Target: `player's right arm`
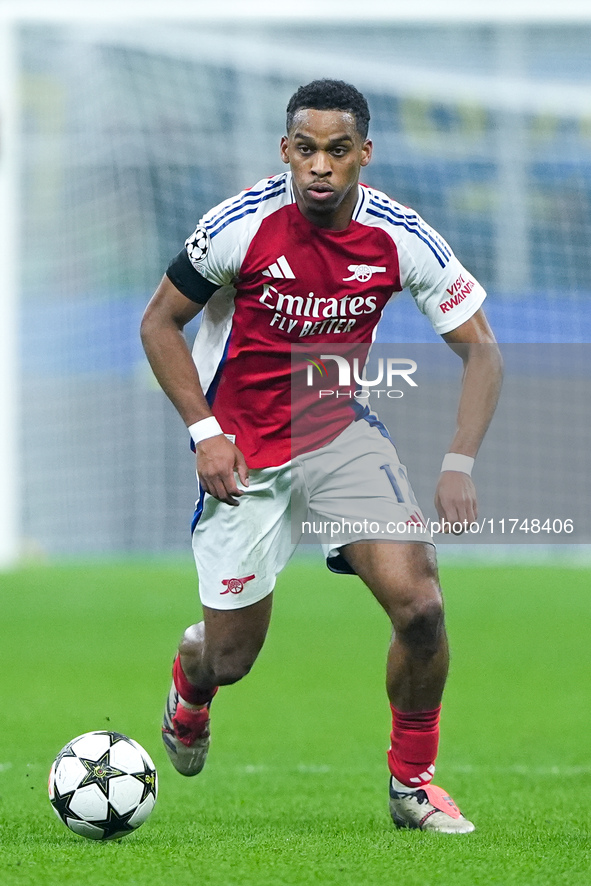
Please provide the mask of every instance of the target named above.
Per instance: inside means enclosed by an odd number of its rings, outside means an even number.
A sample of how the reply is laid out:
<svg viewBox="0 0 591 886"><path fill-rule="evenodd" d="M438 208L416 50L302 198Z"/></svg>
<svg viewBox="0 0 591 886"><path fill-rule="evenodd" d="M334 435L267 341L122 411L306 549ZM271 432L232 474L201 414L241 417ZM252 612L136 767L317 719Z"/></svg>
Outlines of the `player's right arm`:
<svg viewBox="0 0 591 886"><path fill-rule="evenodd" d="M188 427L212 414L203 392L196 367L184 336L184 328L200 311L204 305L188 299L165 274L145 311L141 325L141 338L148 360L159 383L176 408ZM197 445L197 468L201 485L211 495L229 505L238 505L238 498L244 493L238 487L235 477L236 471L243 485L248 485L248 471L243 455L237 447L222 434L204 440Z"/></svg>

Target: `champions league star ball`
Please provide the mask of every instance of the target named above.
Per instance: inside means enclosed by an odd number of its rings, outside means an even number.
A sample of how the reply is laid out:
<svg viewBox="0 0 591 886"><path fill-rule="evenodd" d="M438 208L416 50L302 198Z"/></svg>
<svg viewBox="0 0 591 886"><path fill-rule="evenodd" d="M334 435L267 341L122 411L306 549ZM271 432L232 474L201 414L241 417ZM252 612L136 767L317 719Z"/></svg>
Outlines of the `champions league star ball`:
<svg viewBox="0 0 591 886"><path fill-rule="evenodd" d="M138 828L148 818L154 806L158 790L157 772L149 755L137 742L117 732L96 731L83 734L72 740L60 751L50 770L48 790L51 804L58 818L76 834L95 840L108 840L122 837Z"/></svg>
<svg viewBox="0 0 591 886"><path fill-rule="evenodd" d="M202 226L198 226L191 238L188 239L186 243L189 257L193 261L199 261L206 257L209 246L209 235L206 228Z"/></svg>

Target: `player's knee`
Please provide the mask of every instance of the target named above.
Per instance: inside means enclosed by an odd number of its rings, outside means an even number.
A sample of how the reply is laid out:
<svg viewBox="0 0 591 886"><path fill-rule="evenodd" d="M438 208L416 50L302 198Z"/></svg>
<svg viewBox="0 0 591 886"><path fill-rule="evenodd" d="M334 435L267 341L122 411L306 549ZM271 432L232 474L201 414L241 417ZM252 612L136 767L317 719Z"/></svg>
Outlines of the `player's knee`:
<svg viewBox="0 0 591 886"><path fill-rule="evenodd" d="M204 624L202 622L190 626L186 629L181 640L179 650L183 656L201 658L201 651L204 640Z"/></svg>
<svg viewBox="0 0 591 886"><path fill-rule="evenodd" d="M396 629L397 636L416 654L427 658L433 655L439 647L444 634L444 617L442 600L439 594L415 600L408 604L398 618L399 623Z"/></svg>

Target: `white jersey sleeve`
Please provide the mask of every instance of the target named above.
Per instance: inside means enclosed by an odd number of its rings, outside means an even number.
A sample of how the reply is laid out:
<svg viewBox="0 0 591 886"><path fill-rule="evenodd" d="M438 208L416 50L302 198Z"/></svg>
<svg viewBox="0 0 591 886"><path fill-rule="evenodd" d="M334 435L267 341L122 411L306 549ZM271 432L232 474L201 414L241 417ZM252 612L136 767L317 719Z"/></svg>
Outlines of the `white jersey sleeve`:
<svg viewBox="0 0 591 886"><path fill-rule="evenodd" d="M409 288L418 307L429 319L435 331L440 335L453 330L470 318L482 304L486 296L485 290L460 262L444 239L414 212L406 210L406 214L412 233L406 232L398 244L402 286Z"/></svg>
<svg viewBox="0 0 591 886"><path fill-rule="evenodd" d="M285 202L289 202L287 176L284 174L258 182L252 189L246 190L216 206L201 218L194 233L186 240L185 247L192 265L204 278L221 287L232 284L238 274L250 244L266 214Z"/></svg>
<svg viewBox="0 0 591 886"><path fill-rule="evenodd" d="M364 208L366 223L378 225L387 232L394 242L398 253L401 286L409 289L419 309L429 318L435 331L440 334L453 330L470 318L478 309L486 297L485 290L463 266L453 253L447 242L413 210L398 203L382 192L367 188Z"/></svg>

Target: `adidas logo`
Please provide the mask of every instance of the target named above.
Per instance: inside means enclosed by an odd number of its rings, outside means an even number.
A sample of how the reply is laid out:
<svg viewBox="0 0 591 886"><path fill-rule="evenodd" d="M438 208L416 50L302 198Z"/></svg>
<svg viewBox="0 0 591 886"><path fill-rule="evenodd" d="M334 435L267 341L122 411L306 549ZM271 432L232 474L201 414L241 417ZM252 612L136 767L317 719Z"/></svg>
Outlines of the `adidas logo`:
<svg viewBox="0 0 591 886"><path fill-rule="evenodd" d="M265 276L277 279L295 279L295 275L289 265L284 255L282 255L267 269L261 273Z"/></svg>
<svg viewBox="0 0 591 886"><path fill-rule="evenodd" d="M424 786L425 783L429 782L433 776L435 772L435 767L432 763L425 772L421 773L419 777L414 777L410 778L411 782Z"/></svg>

